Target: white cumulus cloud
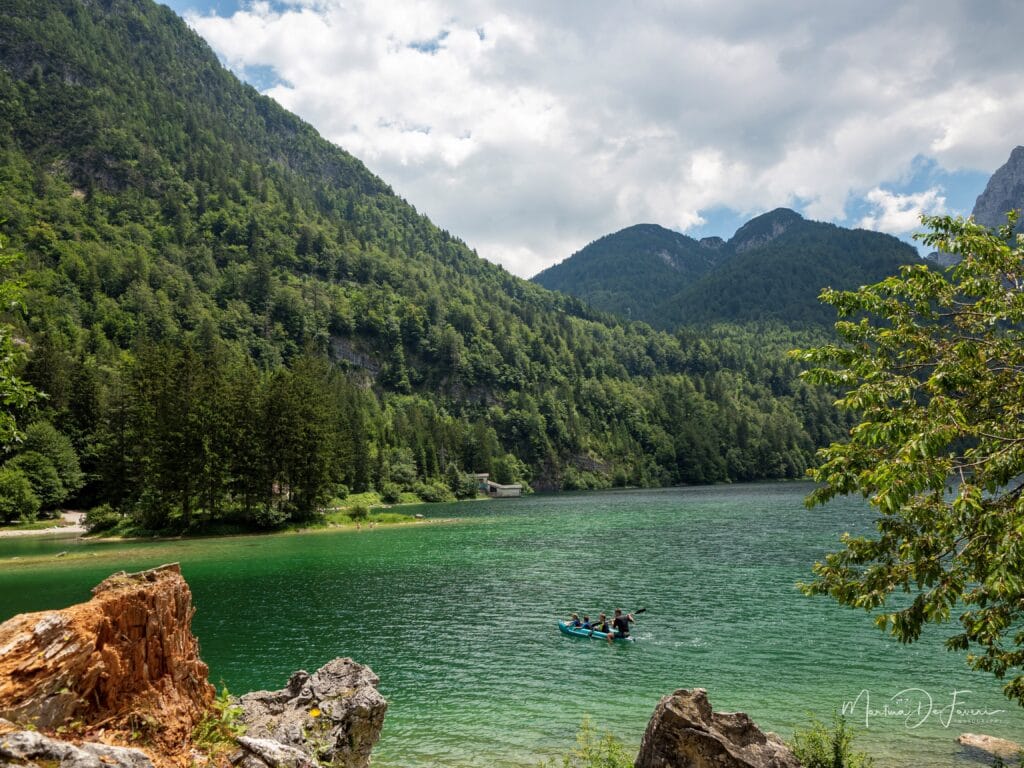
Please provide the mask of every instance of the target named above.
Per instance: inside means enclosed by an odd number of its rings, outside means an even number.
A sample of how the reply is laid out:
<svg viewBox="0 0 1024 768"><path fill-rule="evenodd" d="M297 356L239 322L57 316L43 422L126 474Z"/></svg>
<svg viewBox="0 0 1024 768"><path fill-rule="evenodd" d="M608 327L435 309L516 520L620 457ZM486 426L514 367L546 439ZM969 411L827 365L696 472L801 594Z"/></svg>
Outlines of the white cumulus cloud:
<svg viewBox="0 0 1024 768"><path fill-rule="evenodd" d="M1024 25L1024 3L945 0L814 4L793 0L734 2L634 0L618 3L469 0L409 0L390 4L365 0L262 0L225 16L193 11L186 19L240 75L256 66L277 76L266 93L313 124L324 136L356 155L435 222L467 240L482 255L525 277L557 261L603 234L646 220L684 231L704 225L708 210L725 207L749 216L779 206L794 206L810 217L848 223L851 209L872 208L860 224L899 234L914 229L918 210L940 210L943 198L935 188L900 195L883 190L906 178L923 155L944 171L994 170L1021 139L1024 99L1016 98L1024 73L1016 32Z"/></svg>
<svg viewBox="0 0 1024 768"><path fill-rule="evenodd" d="M897 234L905 234L921 230L921 218L922 214L933 215L945 213L945 200L939 188L932 188L919 193L899 194L876 187L866 194L865 199L873 207L873 212L861 218L858 225L862 228Z"/></svg>

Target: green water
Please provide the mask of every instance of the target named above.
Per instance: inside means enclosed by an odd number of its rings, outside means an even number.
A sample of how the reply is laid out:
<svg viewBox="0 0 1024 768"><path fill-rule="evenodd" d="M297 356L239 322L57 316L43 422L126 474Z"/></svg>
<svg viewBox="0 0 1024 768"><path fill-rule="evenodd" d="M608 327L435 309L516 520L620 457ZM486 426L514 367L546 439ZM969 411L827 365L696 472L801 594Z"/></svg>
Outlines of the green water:
<svg viewBox="0 0 1024 768"><path fill-rule="evenodd" d="M679 687L705 687L716 709L748 711L761 726L787 735L812 713L823 718L865 690L875 711L902 689L920 689L888 709L916 708L930 695L933 715L925 719L878 713L866 719L863 694L853 718L864 734L859 742L884 765L966 766L954 737L968 730L1024 741L1023 712L1003 697L995 680L967 671L961 656L942 650L940 633L932 630L921 643L904 647L878 634L867 615L801 596L793 586L843 530L862 530L870 518L861 501L843 501L809 513L801 506L805 484L760 485L562 495L417 508L431 518L457 518L452 522L370 530L169 542L97 544L40 538L0 540L0 620L22 611L58 607L87 598L89 588L115 569L134 570L177 559L192 587L198 611L193 624L214 682L223 681L234 691L281 687L294 669L312 670L333 657L345 654L373 667L391 704L374 766L521 766L568 747L583 716L636 745L659 697ZM634 644L606 644L561 636L553 620L572 611L646 607ZM962 709L946 721L954 690Z"/></svg>

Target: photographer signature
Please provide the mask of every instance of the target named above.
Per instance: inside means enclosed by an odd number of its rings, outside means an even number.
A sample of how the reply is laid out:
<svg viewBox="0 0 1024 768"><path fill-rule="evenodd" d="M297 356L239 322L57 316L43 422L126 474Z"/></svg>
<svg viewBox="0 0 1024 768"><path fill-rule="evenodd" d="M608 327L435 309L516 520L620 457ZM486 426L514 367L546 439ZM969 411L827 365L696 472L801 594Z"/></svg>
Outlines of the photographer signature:
<svg viewBox="0 0 1024 768"><path fill-rule="evenodd" d="M935 718L943 727L948 728L951 723L980 718L992 717L1006 712L1006 709L990 709L983 707L969 707L964 700L971 690L953 690L945 702L937 702L929 692L920 688L906 688L896 693L878 707L872 707L870 690L864 689L852 700L845 701L842 706L841 715L859 718L862 712L865 728L869 727L872 717L903 718L906 729L917 729L931 718Z"/></svg>

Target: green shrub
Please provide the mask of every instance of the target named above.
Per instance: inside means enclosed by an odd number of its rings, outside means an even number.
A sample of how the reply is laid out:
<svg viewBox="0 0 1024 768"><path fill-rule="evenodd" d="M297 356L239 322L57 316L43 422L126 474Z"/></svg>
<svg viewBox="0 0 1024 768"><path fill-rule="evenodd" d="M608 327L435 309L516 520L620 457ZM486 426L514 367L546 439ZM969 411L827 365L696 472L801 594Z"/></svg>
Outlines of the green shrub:
<svg viewBox="0 0 1024 768"><path fill-rule="evenodd" d="M389 504L394 504L400 502L402 491L401 487L394 483L384 483L380 491L380 496L382 501Z"/></svg>
<svg viewBox="0 0 1024 768"><path fill-rule="evenodd" d="M450 489L444 484L436 482L430 483L419 483L415 485L414 491L421 501L430 503L447 502L453 501L455 497Z"/></svg>
<svg viewBox="0 0 1024 768"><path fill-rule="evenodd" d="M242 719L242 709L225 687L215 700L211 709L202 720L198 722L193 731L192 736L194 744L211 756L222 756L237 749L236 739L245 734L246 728Z"/></svg>
<svg viewBox="0 0 1024 768"><path fill-rule="evenodd" d="M804 768L870 768L874 762L866 753L853 750L852 743L854 734L841 715L835 714L831 727L813 718L810 727L796 731L789 746Z"/></svg>
<svg viewBox="0 0 1024 768"><path fill-rule="evenodd" d="M83 521L84 526L90 533L94 533L111 530L123 521L124 517L109 504L105 504L88 511Z"/></svg>
<svg viewBox="0 0 1024 768"><path fill-rule="evenodd" d="M576 747L562 756L559 762L544 761L537 768L554 768L559 765L563 768L633 768L635 758L623 742L607 732L599 734L592 724L589 718L584 718L576 737Z"/></svg>
<svg viewBox="0 0 1024 768"><path fill-rule="evenodd" d="M369 515L369 511L368 507L362 504L355 504L347 513L348 517L354 522L358 522L366 519Z"/></svg>
<svg viewBox="0 0 1024 768"><path fill-rule="evenodd" d="M30 521L35 519L40 508L40 500L33 491L30 481L22 471L14 467L6 466L0 468L0 522Z"/></svg>

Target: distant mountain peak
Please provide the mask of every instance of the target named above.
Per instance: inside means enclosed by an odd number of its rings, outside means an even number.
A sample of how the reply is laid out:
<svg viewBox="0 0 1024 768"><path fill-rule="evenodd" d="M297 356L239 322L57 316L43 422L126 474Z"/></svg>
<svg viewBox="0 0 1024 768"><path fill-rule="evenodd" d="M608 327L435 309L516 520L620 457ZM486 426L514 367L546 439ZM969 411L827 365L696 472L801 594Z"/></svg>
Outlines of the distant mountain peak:
<svg viewBox="0 0 1024 768"><path fill-rule="evenodd" d="M977 223L992 228L1005 224L1007 211L1024 209L1024 146L1017 146L1012 151L1006 163L994 172L981 195L977 199L972 214Z"/></svg>
<svg viewBox="0 0 1024 768"><path fill-rule="evenodd" d="M817 300L821 287L850 288L879 280L897 272L901 265L919 261L915 248L891 236L864 230L854 230L806 220L794 210L779 208L756 217L742 226L728 242L719 237L705 237L699 241L655 225L636 225L598 239L569 258L535 276L535 283L582 298L598 309L668 329L683 323L776 321L798 325L832 323L835 312Z"/></svg>
<svg viewBox="0 0 1024 768"><path fill-rule="evenodd" d="M752 219L737 230L733 237L729 242L735 252L740 253L765 245L783 234L793 225L804 221L803 217L797 212L787 208L778 208Z"/></svg>

